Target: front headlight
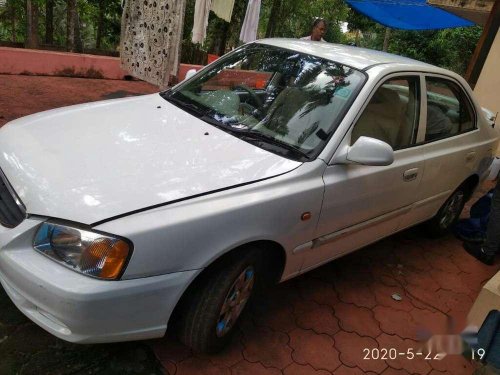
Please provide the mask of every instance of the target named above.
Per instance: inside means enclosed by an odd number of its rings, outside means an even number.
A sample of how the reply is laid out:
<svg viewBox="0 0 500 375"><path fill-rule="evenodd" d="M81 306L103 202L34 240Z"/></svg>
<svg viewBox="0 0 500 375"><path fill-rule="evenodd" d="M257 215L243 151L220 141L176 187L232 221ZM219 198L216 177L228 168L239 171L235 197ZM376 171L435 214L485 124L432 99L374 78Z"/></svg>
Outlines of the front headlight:
<svg viewBox="0 0 500 375"><path fill-rule="evenodd" d="M103 234L64 225L46 222L41 224L35 236L33 244L34 249L48 256L54 260L74 270L89 276L105 279L116 279L121 275L123 270L132 251L131 246L126 240L107 234Z"/></svg>

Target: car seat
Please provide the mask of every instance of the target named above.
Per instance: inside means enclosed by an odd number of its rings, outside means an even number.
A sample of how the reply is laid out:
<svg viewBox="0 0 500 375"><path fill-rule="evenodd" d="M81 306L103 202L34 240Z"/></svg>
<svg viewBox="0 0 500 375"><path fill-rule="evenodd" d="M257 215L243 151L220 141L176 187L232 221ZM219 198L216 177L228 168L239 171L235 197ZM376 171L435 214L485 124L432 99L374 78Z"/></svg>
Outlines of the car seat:
<svg viewBox="0 0 500 375"><path fill-rule="evenodd" d="M404 106L399 97L398 93L390 89L384 87L380 87L373 96L361 116L358 120L352 132L351 139L351 145L354 144L359 137L364 136L375 138L385 142L395 149L399 148L401 142L406 141L404 136L400 137L400 133L406 122L405 110Z"/></svg>

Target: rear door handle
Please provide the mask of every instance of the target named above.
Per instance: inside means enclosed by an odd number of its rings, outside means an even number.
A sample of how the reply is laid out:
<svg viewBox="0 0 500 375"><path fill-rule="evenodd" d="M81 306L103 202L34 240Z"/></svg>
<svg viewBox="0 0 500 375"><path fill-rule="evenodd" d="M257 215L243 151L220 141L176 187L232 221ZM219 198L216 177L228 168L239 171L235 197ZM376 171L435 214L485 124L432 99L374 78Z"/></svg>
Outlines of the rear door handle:
<svg viewBox="0 0 500 375"><path fill-rule="evenodd" d="M418 175L418 168L414 168L412 169L406 170L403 175L403 179L407 182L412 181L416 179Z"/></svg>

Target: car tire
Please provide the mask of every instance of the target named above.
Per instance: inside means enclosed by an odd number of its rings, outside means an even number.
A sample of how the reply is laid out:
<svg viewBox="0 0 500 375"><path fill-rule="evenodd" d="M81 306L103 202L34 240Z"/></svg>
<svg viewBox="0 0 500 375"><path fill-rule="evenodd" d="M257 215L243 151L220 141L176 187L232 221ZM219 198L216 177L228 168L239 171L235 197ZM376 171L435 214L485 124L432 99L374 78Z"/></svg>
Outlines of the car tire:
<svg viewBox="0 0 500 375"><path fill-rule="evenodd" d="M426 233L434 238L441 237L449 233L451 229L457 222L465 204L468 193L466 188L463 184L452 193L452 194L443 204L436 215L431 219L425 223Z"/></svg>
<svg viewBox="0 0 500 375"><path fill-rule="evenodd" d="M194 291L185 310L178 329L179 340L199 353L211 354L219 352L230 342L235 330L235 326L245 307L262 282L263 277L261 257L261 252L257 249L247 249L229 257L211 269L202 279Z"/></svg>

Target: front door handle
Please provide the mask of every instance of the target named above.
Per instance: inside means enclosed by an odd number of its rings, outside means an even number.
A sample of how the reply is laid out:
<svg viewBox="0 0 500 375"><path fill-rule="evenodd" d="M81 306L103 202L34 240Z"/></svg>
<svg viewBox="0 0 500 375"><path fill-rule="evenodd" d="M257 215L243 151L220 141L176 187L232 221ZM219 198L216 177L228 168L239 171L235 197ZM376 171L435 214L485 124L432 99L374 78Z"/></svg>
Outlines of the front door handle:
<svg viewBox="0 0 500 375"><path fill-rule="evenodd" d="M414 168L412 169L406 170L403 175L403 179L407 182L412 181L416 179L418 175L418 168Z"/></svg>

